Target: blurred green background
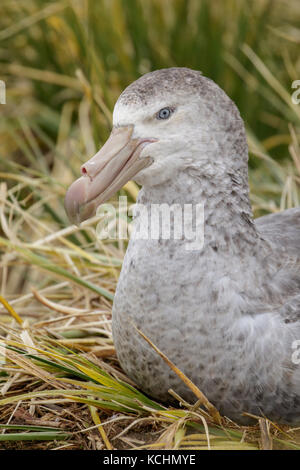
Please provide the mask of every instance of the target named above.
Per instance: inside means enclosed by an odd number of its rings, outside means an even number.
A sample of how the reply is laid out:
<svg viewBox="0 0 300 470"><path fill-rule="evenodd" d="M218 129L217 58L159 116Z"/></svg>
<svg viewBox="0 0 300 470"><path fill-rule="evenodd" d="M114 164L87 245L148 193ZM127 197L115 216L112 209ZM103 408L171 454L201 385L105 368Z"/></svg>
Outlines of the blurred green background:
<svg viewBox="0 0 300 470"><path fill-rule="evenodd" d="M251 198L255 216L299 205L300 157L299 143L300 127L300 105L292 103L292 82L300 78L300 0L63 0L55 1L33 0L0 0L0 79L7 83L7 104L0 106L0 179L2 183L2 214L0 235L17 243L32 243L43 235L61 229L69 224L62 204L66 188L79 174L80 165L89 158L106 139L110 131L113 106L121 91L131 82L148 71L171 66L185 66L200 70L219 84L236 103L246 124L250 151L250 180ZM85 236L80 242L73 237L72 241L84 246L84 242L92 244L93 238ZM130 197L135 198L137 187L127 186Z"/></svg>
<svg viewBox="0 0 300 470"><path fill-rule="evenodd" d="M185 66L200 70L219 84L237 104L246 123L249 137L260 151L270 153L275 159L288 157L288 146L291 142L289 123L299 128L300 107L291 103L291 83L300 77L300 4L298 0L70 0L64 1L24 0L0 0L0 78L7 83L7 106L1 106L1 119L0 132L2 165L22 155L21 162L45 170L45 161L40 154L53 148L58 139L80 138L83 142L76 148L85 160L94 146L99 147L107 135L114 103L122 89L142 74L162 67ZM28 133L35 139L30 145ZM60 157L67 159L71 156L66 153ZM78 136L80 129L88 134Z"/></svg>

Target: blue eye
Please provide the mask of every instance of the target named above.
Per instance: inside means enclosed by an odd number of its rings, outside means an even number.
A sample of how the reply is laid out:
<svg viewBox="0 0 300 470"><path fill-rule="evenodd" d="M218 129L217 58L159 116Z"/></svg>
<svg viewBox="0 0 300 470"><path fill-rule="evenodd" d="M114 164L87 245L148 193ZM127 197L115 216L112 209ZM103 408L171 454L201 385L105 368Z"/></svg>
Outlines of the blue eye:
<svg viewBox="0 0 300 470"><path fill-rule="evenodd" d="M162 108L157 114L157 116L156 114L157 119L168 119L170 116L172 112L172 111L173 110L168 107L164 108Z"/></svg>

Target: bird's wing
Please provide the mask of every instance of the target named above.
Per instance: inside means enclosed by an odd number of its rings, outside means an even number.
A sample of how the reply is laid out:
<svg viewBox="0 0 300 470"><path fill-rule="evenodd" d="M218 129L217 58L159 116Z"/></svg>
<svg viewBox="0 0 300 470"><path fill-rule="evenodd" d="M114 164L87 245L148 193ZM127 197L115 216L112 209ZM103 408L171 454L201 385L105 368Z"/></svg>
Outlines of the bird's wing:
<svg viewBox="0 0 300 470"><path fill-rule="evenodd" d="M255 219L255 224L260 234L266 239L272 242L285 250L289 254L294 255L300 259L300 208L293 208L277 213L268 215Z"/></svg>
<svg viewBox="0 0 300 470"><path fill-rule="evenodd" d="M279 279L274 279L274 283L278 282L278 291L282 291L281 304L277 311L285 323L291 323L295 329L300 335L300 208L295 208L261 217L255 220L255 224L262 238L271 242L274 250L274 257L278 259L280 272Z"/></svg>
<svg viewBox="0 0 300 470"><path fill-rule="evenodd" d="M283 320L285 324L294 324L297 328L297 330L300 334L300 294L293 297L282 305L278 312ZM300 337L296 339L300 339Z"/></svg>

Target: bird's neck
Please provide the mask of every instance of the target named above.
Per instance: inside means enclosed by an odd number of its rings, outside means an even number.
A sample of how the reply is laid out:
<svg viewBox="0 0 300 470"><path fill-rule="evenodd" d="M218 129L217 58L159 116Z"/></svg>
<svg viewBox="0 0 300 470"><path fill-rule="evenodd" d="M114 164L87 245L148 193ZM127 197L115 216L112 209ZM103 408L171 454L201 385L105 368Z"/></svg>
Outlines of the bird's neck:
<svg viewBox="0 0 300 470"><path fill-rule="evenodd" d="M253 222L248 190L247 172L241 175L229 173L220 177L206 177L191 169L181 171L176 179L169 180L162 184L155 186L144 186L139 194L138 202L146 206L166 204L170 206L176 205L181 207L184 215L187 206L203 205L204 245L220 251L229 249L238 255L242 251L250 252L260 239Z"/></svg>

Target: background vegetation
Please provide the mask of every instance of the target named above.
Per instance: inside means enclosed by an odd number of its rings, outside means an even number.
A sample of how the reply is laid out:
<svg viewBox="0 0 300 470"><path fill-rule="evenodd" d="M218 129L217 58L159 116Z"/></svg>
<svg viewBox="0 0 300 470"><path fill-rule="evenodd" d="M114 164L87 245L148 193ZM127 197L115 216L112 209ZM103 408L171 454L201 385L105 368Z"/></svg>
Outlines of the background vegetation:
<svg viewBox="0 0 300 470"><path fill-rule="evenodd" d="M280 447L299 448L300 442L297 432L261 420L252 428L241 428L225 419L218 424L198 407L184 404L176 409L168 409L153 402L136 390L119 368L111 336L111 304L126 244L101 242L95 238L96 217L79 227L69 226L63 207L63 199L67 187L79 173L79 167L105 141L110 129L113 106L122 89L145 72L164 67L185 66L200 70L219 84L237 104L245 121L249 140L251 196L255 215L299 205L300 159L300 106L292 103L292 82L300 78L300 4L297 0L60 0L0 0L0 79L7 83L7 105L0 105L0 294L0 323L2 362L0 370L0 389L4 398L0 401L0 446L28 448L142 448L263 448ZM134 200L139 188L130 182L123 190Z"/></svg>

